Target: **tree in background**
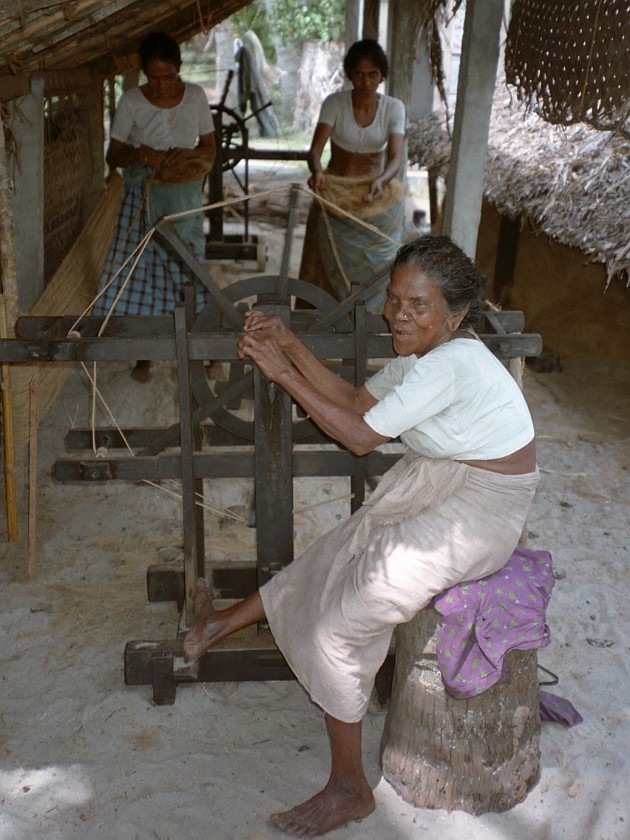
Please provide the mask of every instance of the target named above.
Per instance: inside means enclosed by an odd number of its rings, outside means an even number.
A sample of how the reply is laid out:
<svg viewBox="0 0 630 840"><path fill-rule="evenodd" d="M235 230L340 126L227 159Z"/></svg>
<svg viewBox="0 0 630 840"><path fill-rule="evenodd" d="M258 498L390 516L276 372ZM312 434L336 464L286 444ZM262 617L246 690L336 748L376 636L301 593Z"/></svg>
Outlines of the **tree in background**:
<svg viewBox="0 0 630 840"><path fill-rule="evenodd" d="M256 66L273 105L273 110L285 130L312 131L317 116L319 105L325 96L342 84L341 62L344 50L343 40L348 10L356 0L320 0L316 3L297 0L255 0L211 30L210 34L201 33L181 46L188 79L203 85L210 101L216 103L224 93L229 70L236 70L235 47L239 41L248 45L252 53L256 53ZM238 84L233 78L225 104L239 111Z"/></svg>
<svg viewBox="0 0 630 840"><path fill-rule="evenodd" d="M341 77L336 76L343 51L342 39L344 30L347 3L342 0L320 0L317 4L295 0L256 0L251 4L232 16L230 22L234 37L243 38L249 29L254 32L263 48L267 60L279 69L279 79L269 87L275 111L284 127L298 130L312 130L321 98L341 84Z"/></svg>
<svg viewBox="0 0 630 840"><path fill-rule="evenodd" d="M343 37L347 2L343 0L320 0L315 4L311 2L298 2L298 0L270 0L266 4L271 26L276 36L284 46L289 43L301 44L307 41L330 41L339 40Z"/></svg>

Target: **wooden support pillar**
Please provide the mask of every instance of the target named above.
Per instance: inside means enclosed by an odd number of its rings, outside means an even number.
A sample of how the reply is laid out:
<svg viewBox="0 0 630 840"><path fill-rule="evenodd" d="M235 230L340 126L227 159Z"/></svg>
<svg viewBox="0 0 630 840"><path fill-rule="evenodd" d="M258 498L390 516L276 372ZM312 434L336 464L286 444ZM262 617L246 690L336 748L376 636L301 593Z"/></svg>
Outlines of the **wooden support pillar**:
<svg viewBox="0 0 630 840"><path fill-rule="evenodd" d="M505 0L467 0L459 74L451 156L446 189L443 229L467 254L471 259L475 259L477 238L481 212L487 143L500 44L500 33Z"/></svg>
<svg viewBox="0 0 630 840"><path fill-rule="evenodd" d="M365 0L363 12L363 27L362 38L370 38L378 40L379 34L380 6L380 0Z"/></svg>
<svg viewBox="0 0 630 840"><path fill-rule="evenodd" d="M389 51L390 55L390 71L387 83L387 90L390 95L399 99L403 102L408 121L411 112L414 59L420 28L420 18L419 5L416 0L401 0L390 7L390 30L388 41L392 46ZM398 176L404 185L406 181L407 159L408 155L406 139L405 141L402 161Z"/></svg>
<svg viewBox="0 0 630 840"><path fill-rule="evenodd" d="M32 307L44 288L44 83L42 78L33 78L31 82L31 93L17 100L13 109L10 127L16 139L19 161L13 161L14 194L13 199L13 220L15 233L17 282L20 311L27 311Z"/></svg>
<svg viewBox="0 0 630 840"><path fill-rule="evenodd" d="M362 31L363 27L363 12L364 4L363 0L349 0L346 5L345 31L344 38L346 52L351 45L363 37Z"/></svg>
<svg viewBox="0 0 630 840"><path fill-rule="evenodd" d="M429 170L428 173L429 209L430 215L430 223L432 227L437 224L439 217L439 203L438 176L435 170Z"/></svg>
<svg viewBox="0 0 630 840"><path fill-rule="evenodd" d="M84 173L82 195L82 217L84 222L89 218L101 197L105 188L104 167L104 137L103 110L104 100L102 82L82 90L80 104L82 121L87 128L87 143L88 151L84 163Z"/></svg>
<svg viewBox="0 0 630 840"><path fill-rule="evenodd" d="M407 115L410 113L412 94L412 79L414 56L420 29L420 18L419 5L416 0L401 0L392 7L391 22L391 32L389 41L392 45L390 52L390 70L388 82L388 93L404 102Z"/></svg>
<svg viewBox="0 0 630 840"><path fill-rule="evenodd" d="M504 309L510 308L511 298L510 290L513 285L522 220L520 216L515 219L510 219L505 216L501 216L494 272L493 286L494 300Z"/></svg>
<svg viewBox="0 0 630 840"><path fill-rule="evenodd" d="M18 297L16 271L16 242L10 198L12 186L8 170L3 119L0 112L0 339L14 337L15 333L14 325L18 314ZM8 541L15 542L18 538L17 498L15 468L15 446L13 416L13 404L10 366L3 361L0 365L0 435L0 447L3 457L4 490Z"/></svg>
<svg viewBox="0 0 630 840"><path fill-rule="evenodd" d="M188 353L188 332L191 316L191 297L188 293L186 305L176 305L174 315L180 422L180 446L182 501L182 525L184 549L185 609L187 626L192 623L194 611L194 599L198 579L205 577L205 562L203 518L203 480L194 475L194 453L200 449L200 433L199 424L193 422L193 407L190 381L190 361Z"/></svg>
<svg viewBox="0 0 630 840"><path fill-rule="evenodd" d="M367 358L365 350L367 343L367 331L365 301L355 303L354 316L355 348L355 386L359 387L365 383L367 370ZM355 512L363 505L365 497L365 460L357 457L354 462L354 470L351 479L351 513Z"/></svg>
<svg viewBox="0 0 630 840"><path fill-rule="evenodd" d="M407 114L408 122L416 121L431 114L433 110L435 91L433 80L431 74L430 59L425 38L422 35L421 27L416 34L410 74L410 94Z"/></svg>
<svg viewBox="0 0 630 840"><path fill-rule="evenodd" d="M255 488L257 563L257 575L259 588L277 572L293 560L293 487L292 464L292 402L287 392L276 383L269 381L258 368L254 365L254 398ZM267 315L278 314L287 324L290 318L288 305L265 303L260 306Z"/></svg>

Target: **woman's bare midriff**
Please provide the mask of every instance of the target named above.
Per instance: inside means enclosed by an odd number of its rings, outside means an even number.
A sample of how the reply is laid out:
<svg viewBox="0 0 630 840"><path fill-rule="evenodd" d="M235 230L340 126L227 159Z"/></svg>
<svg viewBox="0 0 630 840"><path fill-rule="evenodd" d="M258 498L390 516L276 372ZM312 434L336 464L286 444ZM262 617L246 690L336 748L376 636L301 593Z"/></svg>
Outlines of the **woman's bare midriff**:
<svg viewBox="0 0 630 840"><path fill-rule="evenodd" d="M471 466L506 475L517 475L531 473L535 471L536 467L536 462L535 441L533 440L522 448L507 456L498 459L480 460L467 460L462 462Z"/></svg>
<svg viewBox="0 0 630 840"><path fill-rule="evenodd" d="M352 153L341 148L331 141L331 157L327 169L331 173L344 177L353 176L369 176L378 177L384 171L384 152L370 153Z"/></svg>

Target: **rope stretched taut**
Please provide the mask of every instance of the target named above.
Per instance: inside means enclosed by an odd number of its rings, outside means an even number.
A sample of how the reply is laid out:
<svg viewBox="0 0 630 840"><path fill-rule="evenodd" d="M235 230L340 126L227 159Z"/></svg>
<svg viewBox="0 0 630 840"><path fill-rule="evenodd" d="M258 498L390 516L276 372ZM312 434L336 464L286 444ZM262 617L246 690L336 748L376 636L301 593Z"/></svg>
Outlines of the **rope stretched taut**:
<svg viewBox="0 0 630 840"><path fill-rule="evenodd" d="M362 219L353 214L349 211L345 210L334 203L329 201L316 193L309 191L312 196L322 205L322 210L324 205L335 212L336 214L343 215L359 225L389 241L398 245L401 243L398 240Z"/></svg>

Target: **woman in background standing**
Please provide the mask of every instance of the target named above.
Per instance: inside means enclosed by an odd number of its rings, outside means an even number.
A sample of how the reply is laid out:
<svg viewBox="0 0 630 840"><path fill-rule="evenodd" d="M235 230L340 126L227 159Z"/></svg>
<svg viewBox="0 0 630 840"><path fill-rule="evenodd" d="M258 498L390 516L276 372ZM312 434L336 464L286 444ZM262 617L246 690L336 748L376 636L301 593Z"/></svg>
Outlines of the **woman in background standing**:
<svg viewBox="0 0 630 840"><path fill-rule="evenodd" d="M111 168L123 168L124 195L118 215L114 235L100 280L92 315L160 315L172 313L176 303L183 300L183 285L194 278L184 264L168 252L152 238L142 253L129 279L128 274L137 256L132 256L159 217L201 206L203 180L213 163L216 153L213 119L203 88L180 79L181 55L177 42L166 33L149 33L140 46L141 66L147 82L123 93L118 104L111 129L106 161ZM202 213L194 213L172 222L177 234L193 251L200 262L205 257L205 239ZM150 376L150 361L138 361L131 376L139 382L147 382ZM197 306L202 307L206 301L205 289L197 290Z"/></svg>
<svg viewBox="0 0 630 840"><path fill-rule="evenodd" d="M389 267L402 239L403 217L403 189L396 177L402 163L406 109L400 100L377 91L388 74L389 67L386 54L375 40L365 39L352 45L344 58L343 67L353 89L332 93L323 101L308 155L308 163L311 174L307 185L318 195L382 232L385 236L367 228L345 215L336 213L327 205L311 214L307 230L300 277L321 287L322 273L339 301L350 295L351 284L365 285ZM367 300L368 310L382 312L386 280L384 276L382 289ZM322 167L321 158L329 139L331 155L327 168ZM319 254L321 267L316 263Z"/></svg>

